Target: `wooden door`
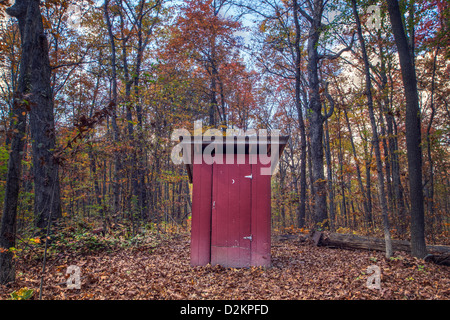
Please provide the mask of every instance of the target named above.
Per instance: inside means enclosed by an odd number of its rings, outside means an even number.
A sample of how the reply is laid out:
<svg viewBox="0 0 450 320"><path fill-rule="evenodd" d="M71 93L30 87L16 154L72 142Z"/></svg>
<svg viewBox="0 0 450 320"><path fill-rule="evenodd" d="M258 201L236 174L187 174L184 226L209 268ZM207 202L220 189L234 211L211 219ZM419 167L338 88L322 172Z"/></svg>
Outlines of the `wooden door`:
<svg viewBox="0 0 450 320"><path fill-rule="evenodd" d="M251 254L252 236L251 232L252 194L251 190L252 186L252 165L248 163L248 158L245 164L238 164L235 157L235 164L213 164L212 216L211 243L211 265L219 264L225 267L248 267L251 263Z"/></svg>

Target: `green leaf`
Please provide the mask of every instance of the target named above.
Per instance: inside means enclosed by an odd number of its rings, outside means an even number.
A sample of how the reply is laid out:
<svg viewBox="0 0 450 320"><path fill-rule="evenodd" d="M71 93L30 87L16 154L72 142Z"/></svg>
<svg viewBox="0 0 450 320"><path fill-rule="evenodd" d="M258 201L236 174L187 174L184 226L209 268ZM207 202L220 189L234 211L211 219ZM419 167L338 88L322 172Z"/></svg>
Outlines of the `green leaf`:
<svg viewBox="0 0 450 320"><path fill-rule="evenodd" d="M13 292L10 294L11 298L11 300L26 300L30 299L33 295L34 291L33 289L29 289L26 287L25 287Z"/></svg>

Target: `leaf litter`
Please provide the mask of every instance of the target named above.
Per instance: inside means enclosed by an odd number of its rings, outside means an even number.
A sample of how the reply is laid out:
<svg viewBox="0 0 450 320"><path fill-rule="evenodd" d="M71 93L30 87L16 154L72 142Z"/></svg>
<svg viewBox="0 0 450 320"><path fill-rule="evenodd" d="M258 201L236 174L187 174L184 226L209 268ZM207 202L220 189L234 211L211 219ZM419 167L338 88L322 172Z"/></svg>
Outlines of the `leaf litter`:
<svg viewBox="0 0 450 320"><path fill-rule="evenodd" d="M198 300L203 299L263 300L322 299L450 299L450 268L425 262L398 251L392 259L386 259L383 253L358 250L331 249L323 247L316 247L307 242L274 240L272 244L272 267L228 268L213 266L191 267L189 263L189 233L162 242L155 246L140 246L87 254L65 253L52 256L49 260L43 287L43 299L85 300L176 299ZM25 287L33 289L35 293L32 298L38 298L41 269L41 260L29 258L17 262L16 282L6 286L0 286L0 299L10 299L11 293ZM70 265L81 266L81 289L68 289L66 269ZM381 273L381 282L380 289L371 289L367 287L368 274L366 268L371 265L379 266Z"/></svg>

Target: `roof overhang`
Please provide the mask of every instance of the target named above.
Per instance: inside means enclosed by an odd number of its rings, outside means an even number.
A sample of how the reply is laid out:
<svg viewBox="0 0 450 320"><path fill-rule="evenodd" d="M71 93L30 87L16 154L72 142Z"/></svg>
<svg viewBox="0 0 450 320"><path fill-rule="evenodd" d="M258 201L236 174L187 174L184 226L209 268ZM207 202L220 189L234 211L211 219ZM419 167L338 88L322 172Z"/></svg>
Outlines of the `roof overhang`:
<svg viewBox="0 0 450 320"><path fill-rule="evenodd" d="M271 156L273 150L278 146L278 158L275 160L278 161L289 140L289 136L280 136L276 137L266 136L239 136L225 137L222 139L218 139L214 136L204 136L200 137L184 136L180 138L180 146L185 150L190 150L190 160L194 159L195 155L202 155L206 147L209 146L214 150L215 154L228 154L231 150L235 154L259 154L259 152L267 152L267 156ZM188 161L185 164L190 183L193 181L193 161Z"/></svg>

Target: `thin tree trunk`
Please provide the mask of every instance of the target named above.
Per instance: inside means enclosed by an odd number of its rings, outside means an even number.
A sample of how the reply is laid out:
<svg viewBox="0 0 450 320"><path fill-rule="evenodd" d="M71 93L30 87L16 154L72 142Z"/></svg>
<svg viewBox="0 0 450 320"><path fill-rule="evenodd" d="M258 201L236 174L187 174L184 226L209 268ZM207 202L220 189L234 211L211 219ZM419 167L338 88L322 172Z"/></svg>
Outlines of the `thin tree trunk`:
<svg viewBox="0 0 450 320"><path fill-rule="evenodd" d="M397 0L387 0L390 19L394 36L398 51L406 102L406 115L405 120L407 152L411 208L411 254L416 257L423 258L427 252L425 241L424 200L423 194L422 175L421 123L420 114L416 75L414 65L414 57L409 46L402 20L402 15Z"/></svg>
<svg viewBox="0 0 450 320"><path fill-rule="evenodd" d="M363 36L359 16L357 11L356 0L352 0L352 7L357 26L357 31L359 40L361 47L364 64L366 88L366 92L369 115L372 128L373 142L376 161L379 190L379 198L382 212L383 226L386 248L386 257L392 257L392 248L388 215L388 211L384 186L384 178L381 159L381 155L376 121L375 118L373 104L371 79L370 74L370 67Z"/></svg>
<svg viewBox="0 0 450 320"><path fill-rule="evenodd" d="M301 228L305 226L306 206L306 155L307 157L306 150L307 144L305 123L303 117L303 112L300 99L301 69L300 31L300 27L298 19L298 1L294 0L294 19L296 32L294 46L295 44L295 100L300 131L301 144L300 165L300 197L298 221L298 227Z"/></svg>
<svg viewBox="0 0 450 320"><path fill-rule="evenodd" d="M434 99L435 83L436 69L437 55L438 57L439 48L438 46L433 61L433 68L432 73L430 105L431 113L429 122L427 128L427 134L426 138L427 144L427 152L429 164L429 179L428 181L429 185L427 188L427 205L429 214L433 222L434 219L434 165L431 153L431 138L430 140L431 133L431 129L435 114Z"/></svg>
<svg viewBox="0 0 450 320"><path fill-rule="evenodd" d="M386 127L384 122L383 111L383 104L379 102L380 114L379 123L380 125L382 140L381 142L383 146L384 164L386 175L387 196L388 202L388 208L392 213L393 209L393 195L392 186L391 175L390 156L386 136Z"/></svg>
<svg viewBox="0 0 450 320"><path fill-rule="evenodd" d="M147 217L147 203L145 189L145 170L144 155L145 153L143 131L143 116L141 103L139 100L139 90L141 66L145 47L143 46L142 39L142 20L138 25L139 29L138 30L138 51L136 60L136 64L134 72L134 87L136 103L137 127L137 138L135 145L136 168L135 169L137 177L136 177L133 185L134 193L138 201L138 210L140 214L140 218L144 221Z"/></svg>
<svg viewBox="0 0 450 320"><path fill-rule="evenodd" d="M135 137L135 150L134 156L136 159L136 168L134 168L135 174L133 185L133 193L138 201L138 210L140 213L140 217L144 220L148 218L147 190L145 180L147 170L146 161L146 148L144 143L143 128L143 112L141 103L139 90L142 61L144 57L144 52L146 49L153 31L153 29L158 20L154 18L146 33L145 34L143 28L145 24L144 18L149 11L154 8L156 12L155 18L158 16L161 9L161 1L157 0L150 9L146 9L146 1L141 0L139 3L136 23L138 40L138 45L133 80L135 98L136 102L137 132L137 137Z"/></svg>
<svg viewBox="0 0 450 320"><path fill-rule="evenodd" d="M383 52L381 49L381 73L382 82L380 88L383 92L384 97L383 99L384 107L383 112L386 122L388 145L388 150L392 179L393 207L396 212L397 223L396 223L398 232L402 235L406 233L405 214L405 208L401 186L400 175L400 168L398 158L397 137L394 133L394 116L392 110L389 96L387 90L388 80ZM394 91L392 87L390 91Z"/></svg>
<svg viewBox="0 0 450 320"><path fill-rule="evenodd" d="M356 147L355 146L351 127L347 111L344 107L344 115L346 120L347 126L349 133L351 145L357 173L357 178L360 191L360 192L363 197L363 204L365 215L365 220L369 226L370 227L372 227L372 220L371 211L369 211L367 197L364 196L365 192L365 189L362 180L361 172L358 158L357 157Z"/></svg>
<svg viewBox="0 0 450 320"><path fill-rule="evenodd" d="M281 220L281 225L283 228L286 227L285 206L285 183L286 169L284 165L280 161L279 166L279 174L280 178L279 181L280 181L278 198L280 210Z"/></svg>
<svg viewBox="0 0 450 320"><path fill-rule="evenodd" d="M22 169L22 157L21 152L23 151L26 122L26 108L25 103L19 102L24 100L18 95L13 104L13 116L17 118L15 125L11 128L13 131L13 135L9 157L4 202L3 213L1 221L0 238L0 284L6 284L15 280L15 271L13 261L13 253L8 248L15 247L17 210L20 186L20 180Z"/></svg>
<svg viewBox="0 0 450 320"><path fill-rule="evenodd" d="M108 8L110 0L105 0L103 10L104 8L104 14L108 31L109 38L111 51L111 62L112 100L112 113L111 122L113 130L113 138L115 143L117 144L120 138L118 125L117 124L117 110L116 110L118 99L117 82L116 59L116 47L113 34L111 21L109 15ZM114 196L114 213L120 212L120 182L121 163L118 151L114 157L115 157L113 190Z"/></svg>
<svg viewBox="0 0 450 320"><path fill-rule="evenodd" d="M307 154L308 165L309 177L309 182L310 186L309 188L310 192L308 204L309 212L309 219L314 221L314 212L315 194L313 188L314 183L312 171L313 171L311 151L311 143L309 138L307 141L308 145ZM305 216L305 221L307 220Z"/></svg>
<svg viewBox="0 0 450 320"><path fill-rule="evenodd" d="M397 214L399 222L398 227L400 234L405 234L407 226L405 222L406 215L405 214L405 205L404 200L403 191L400 178L400 165L398 157L398 144L397 137L394 131L393 114L386 114L388 131L389 139L389 149L391 160L392 175L393 189Z"/></svg>
<svg viewBox="0 0 450 320"><path fill-rule="evenodd" d="M340 182L339 184L341 188L342 204L342 211L341 209L342 214L343 214L345 227L349 227L349 222L347 210L347 207L345 191L345 185L343 167L343 158L342 143L340 119L340 109L339 109L337 118L338 122L338 136L339 142L338 151L338 155L340 178Z"/></svg>
<svg viewBox="0 0 450 320"><path fill-rule="evenodd" d="M329 198L329 206L330 226L331 230L335 230L335 213L334 192L333 179L331 161L331 151L330 138L329 134L328 119L325 123L325 142L326 154L325 152L327 167L327 178Z"/></svg>
<svg viewBox="0 0 450 320"><path fill-rule="evenodd" d="M371 145L371 148L369 153L368 146L369 143L367 137L362 137L362 134L361 136L362 140L364 140L364 147L365 169L365 174L366 184L365 188L366 190L367 208L371 219L370 222L370 226L373 226L373 219L372 208L373 210L372 202L371 181L371 171L372 157L373 145Z"/></svg>

